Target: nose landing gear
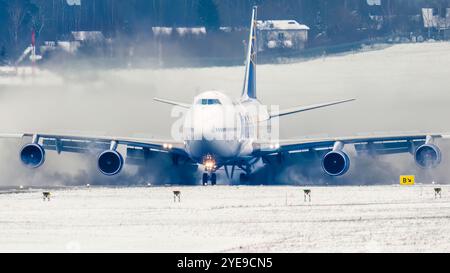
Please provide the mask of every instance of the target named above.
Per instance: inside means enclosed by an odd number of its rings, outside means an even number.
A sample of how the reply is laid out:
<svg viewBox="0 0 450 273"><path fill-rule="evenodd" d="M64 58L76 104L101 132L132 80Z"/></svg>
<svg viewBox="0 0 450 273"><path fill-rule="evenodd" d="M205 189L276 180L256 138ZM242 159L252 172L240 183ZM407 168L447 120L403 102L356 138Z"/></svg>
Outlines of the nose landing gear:
<svg viewBox="0 0 450 273"><path fill-rule="evenodd" d="M211 185L216 185L217 181L217 177L216 173L210 173L212 174L204 173L203 174L202 179L202 183L205 187L208 183L209 180L211 183Z"/></svg>
<svg viewBox="0 0 450 273"><path fill-rule="evenodd" d="M217 176L215 172L217 168L216 162L213 156L209 155L206 155L203 159L203 163L205 170L202 177L202 183L203 185L207 185L209 180L211 183L211 185L216 185L217 180Z"/></svg>

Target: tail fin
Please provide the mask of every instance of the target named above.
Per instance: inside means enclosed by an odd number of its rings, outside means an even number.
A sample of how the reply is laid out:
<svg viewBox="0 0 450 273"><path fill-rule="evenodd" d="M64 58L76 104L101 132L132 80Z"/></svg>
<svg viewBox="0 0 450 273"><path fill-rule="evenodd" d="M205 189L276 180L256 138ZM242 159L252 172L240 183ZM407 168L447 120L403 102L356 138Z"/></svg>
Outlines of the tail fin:
<svg viewBox="0 0 450 273"><path fill-rule="evenodd" d="M250 29L248 45L247 53L246 58L246 66L244 84L242 94L242 99L245 100L249 98L256 99L256 65L257 49L256 38L257 32L256 34L257 22L256 20L257 16L257 8L255 5L253 8Z"/></svg>

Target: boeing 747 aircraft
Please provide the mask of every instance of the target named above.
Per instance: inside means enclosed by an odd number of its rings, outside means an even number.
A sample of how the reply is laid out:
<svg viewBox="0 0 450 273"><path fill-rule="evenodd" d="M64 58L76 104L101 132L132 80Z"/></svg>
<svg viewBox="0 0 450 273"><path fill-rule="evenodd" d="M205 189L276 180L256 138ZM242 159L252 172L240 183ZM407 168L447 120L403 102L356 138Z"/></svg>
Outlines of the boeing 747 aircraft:
<svg viewBox="0 0 450 273"><path fill-rule="evenodd" d="M217 181L216 171L223 167L228 178L232 178L237 168L240 172L240 180L245 182L252 173L257 162L268 164L288 153L308 153L321 162L324 173L331 176L342 176L349 170L350 160L343 147L352 145L358 154L380 155L402 153L410 153L419 167L426 168L436 167L441 162L441 152L434 142L437 138L448 138L442 134L392 135L343 137L334 138L281 140L270 136L273 121L284 116L349 102L354 99L348 99L313 105L297 107L281 110L270 110L262 105L257 99L256 84L257 23L256 18L257 8L253 7L246 60L244 84L241 97L235 100L218 91L208 91L196 96L191 104L155 98L156 101L176 106L185 109L181 139L159 140L118 137L100 137L53 134L36 132L11 134L0 134L0 137L30 139L30 143L23 146L19 154L24 165L33 168L39 167L44 163L46 150L50 150L58 152L89 153L98 155L97 164L100 172L108 176L118 175L125 163L144 162L154 154L164 153L171 158L174 166L183 164L203 167L202 183L215 185ZM125 159L118 149L119 145L127 149ZM264 136L261 132L269 133Z"/></svg>

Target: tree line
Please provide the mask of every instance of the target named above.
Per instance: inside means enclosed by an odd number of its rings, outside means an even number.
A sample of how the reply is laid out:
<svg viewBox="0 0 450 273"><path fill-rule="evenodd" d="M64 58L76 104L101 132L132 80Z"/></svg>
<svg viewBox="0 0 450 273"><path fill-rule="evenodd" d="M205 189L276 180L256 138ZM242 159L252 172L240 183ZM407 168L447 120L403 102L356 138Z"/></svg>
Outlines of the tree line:
<svg viewBox="0 0 450 273"><path fill-rule="evenodd" d="M249 15L254 4L259 6L258 17L262 19L294 19L309 26L312 39L326 36L326 42L339 42L357 39L362 35L378 35L398 31L410 31L418 27L407 20L408 16L420 14L421 7L432 7L444 11L449 5L450 0L381 0L381 6L369 6L366 0L126 0L81 0L77 1L59 0L0 0L0 60L17 55L30 40L30 34L33 29L39 41L66 39L71 31L88 30L98 30L103 32L106 37L130 39L151 34L151 26L204 26L211 32L218 30L219 26L238 27L247 27L249 23ZM388 18L382 26L377 25L369 16L375 13ZM73 4L80 1L81 5ZM361 29L368 30L363 33Z"/></svg>

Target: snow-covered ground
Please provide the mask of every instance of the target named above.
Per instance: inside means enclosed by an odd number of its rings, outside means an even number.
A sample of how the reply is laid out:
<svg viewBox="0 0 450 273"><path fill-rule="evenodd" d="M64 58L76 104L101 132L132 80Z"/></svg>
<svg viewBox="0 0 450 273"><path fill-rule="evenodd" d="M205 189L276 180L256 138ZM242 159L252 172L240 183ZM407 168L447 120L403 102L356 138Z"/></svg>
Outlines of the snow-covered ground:
<svg viewBox="0 0 450 273"><path fill-rule="evenodd" d="M243 187L219 186L213 187L82 188L53 190L51 202L42 201L42 190L20 193L0 193L0 251L82 251L116 251L173 252L177 251L262 252L339 252L343 251L358 252L402 252L406 251L421 252L450 251L450 186L442 186L442 198L435 199L433 186L312 187L312 202L304 202L303 187ZM181 202L174 202L172 190L181 190Z"/></svg>
<svg viewBox="0 0 450 273"><path fill-rule="evenodd" d="M58 75L47 70L42 70L37 67L25 66L16 67L8 66L0 66L0 91L3 86L6 90L6 87L13 88L19 88L23 87L27 88L31 87L36 89L49 87L52 86L61 86L65 82Z"/></svg>

